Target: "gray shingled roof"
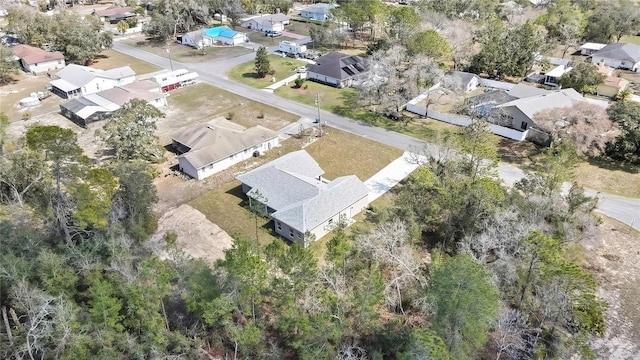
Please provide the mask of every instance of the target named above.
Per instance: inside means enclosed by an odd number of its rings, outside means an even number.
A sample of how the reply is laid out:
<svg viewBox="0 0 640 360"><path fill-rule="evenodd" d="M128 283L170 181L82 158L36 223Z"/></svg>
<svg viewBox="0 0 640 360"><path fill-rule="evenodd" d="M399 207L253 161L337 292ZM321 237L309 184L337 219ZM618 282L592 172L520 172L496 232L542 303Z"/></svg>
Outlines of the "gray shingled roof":
<svg viewBox="0 0 640 360"><path fill-rule="evenodd" d="M627 43L612 43L614 44L609 44L600 50L592 54L592 56L607 58L612 59L630 61L634 63L640 62L640 45L631 44Z"/></svg>
<svg viewBox="0 0 640 360"><path fill-rule="evenodd" d="M177 142L186 146L192 150L179 156L186 159L190 163L197 169L216 162L232 155L261 144L278 136L276 132L258 125L248 129L233 123L221 117L212 120L206 124L191 128L174 135L172 139Z"/></svg>
<svg viewBox="0 0 640 360"><path fill-rule="evenodd" d="M513 106L517 108L530 118L533 119L535 114L541 111L559 108L570 107L578 103L586 100L578 93L573 89L570 88L541 95L528 97L515 100L496 106L496 107L501 108Z"/></svg>
<svg viewBox="0 0 640 360"><path fill-rule="evenodd" d="M324 172L313 158L304 150L290 153L251 171L237 177L238 180L252 188L247 195L258 199L276 211L270 215L301 232L313 229L357 201L368 195L368 188L355 176L344 176L327 183L320 181L319 178Z"/></svg>
<svg viewBox="0 0 640 360"><path fill-rule="evenodd" d="M312 72L336 79L343 80L359 76L368 72L369 70L369 64L362 58L358 56L352 56L337 52L331 52L323 56L322 56L315 60L316 64L307 64L307 71Z"/></svg>
<svg viewBox="0 0 640 360"><path fill-rule="evenodd" d="M329 183L325 184L324 183L319 186L317 195L300 202L278 210L272 214L272 217L303 233L307 231L315 228L364 197L368 196L368 187L354 175L337 178Z"/></svg>

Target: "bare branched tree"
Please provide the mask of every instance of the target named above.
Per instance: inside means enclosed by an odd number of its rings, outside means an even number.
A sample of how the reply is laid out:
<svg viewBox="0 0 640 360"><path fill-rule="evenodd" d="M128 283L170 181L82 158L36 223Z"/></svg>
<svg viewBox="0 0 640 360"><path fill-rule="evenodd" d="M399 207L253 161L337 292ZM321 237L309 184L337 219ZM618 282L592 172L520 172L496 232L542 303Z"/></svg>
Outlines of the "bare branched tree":
<svg viewBox="0 0 640 360"><path fill-rule="evenodd" d="M380 225L368 234L358 237L357 244L359 250L369 255L372 260L380 263L384 274L387 278L386 285L386 300L388 305L397 309L404 313L402 306L403 294L414 285L419 285L423 284L424 280L419 271L420 267L420 263L410 242L409 232L405 223L397 220L392 222Z"/></svg>
<svg viewBox="0 0 640 360"><path fill-rule="evenodd" d="M453 60L453 70L461 70L468 62L471 57L475 54L474 47L474 34L475 28L473 24L467 21L461 20L452 20L445 23L444 26L442 35L446 38L451 47Z"/></svg>
<svg viewBox="0 0 640 360"><path fill-rule="evenodd" d="M554 140L568 141L574 144L579 154L589 156L599 156L604 150L607 143L613 141L620 132L616 124L610 120L604 108L597 105L582 102L572 107L561 108L538 112L535 116L535 124L542 130L550 134Z"/></svg>
<svg viewBox="0 0 640 360"><path fill-rule="evenodd" d="M514 309L508 309L500 312L496 325L491 337L497 348L496 360L500 360L504 356L509 359L520 359L525 360L532 359L528 351L527 334L530 333L527 316Z"/></svg>

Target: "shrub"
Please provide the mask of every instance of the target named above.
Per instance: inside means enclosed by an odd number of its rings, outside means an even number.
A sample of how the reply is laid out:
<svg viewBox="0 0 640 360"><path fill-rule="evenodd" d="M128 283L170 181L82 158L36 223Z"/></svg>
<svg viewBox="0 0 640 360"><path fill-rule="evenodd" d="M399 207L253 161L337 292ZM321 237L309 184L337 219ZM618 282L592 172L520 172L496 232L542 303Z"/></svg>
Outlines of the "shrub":
<svg viewBox="0 0 640 360"><path fill-rule="evenodd" d="M295 78L294 84L295 82L295 88L299 88L303 85L305 80L300 78L296 79Z"/></svg>

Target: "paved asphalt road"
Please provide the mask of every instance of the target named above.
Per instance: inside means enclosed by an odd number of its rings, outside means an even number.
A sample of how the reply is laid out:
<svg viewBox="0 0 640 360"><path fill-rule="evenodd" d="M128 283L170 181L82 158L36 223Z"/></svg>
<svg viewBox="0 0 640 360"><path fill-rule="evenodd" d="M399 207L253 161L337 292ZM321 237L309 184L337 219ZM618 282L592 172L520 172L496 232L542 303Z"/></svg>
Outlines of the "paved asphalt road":
<svg viewBox="0 0 640 360"><path fill-rule="evenodd" d="M269 92L242 85L228 79L225 73L235 65L255 59L255 53L250 53L235 58L206 63L185 64L173 61L172 65L174 69L182 68L197 72L203 81L244 97L282 109L301 116L303 121L309 121L317 117L317 108L288 100L277 96ZM404 135L366 124L362 123L321 110L320 115L323 122L330 126L378 141L408 151L437 156L438 152L438 146ZM640 231L640 200L602 193L587 188L588 195L600 197L596 211L616 219ZM169 70L171 65L168 59L114 41L113 49ZM508 164L500 163L498 167L498 173L501 179L507 184L512 185L524 176L524 172L518 168ZM640 184L629 184L629 186L640 186ZM273 51L277 47L272 47L268 50Z"/></svg>

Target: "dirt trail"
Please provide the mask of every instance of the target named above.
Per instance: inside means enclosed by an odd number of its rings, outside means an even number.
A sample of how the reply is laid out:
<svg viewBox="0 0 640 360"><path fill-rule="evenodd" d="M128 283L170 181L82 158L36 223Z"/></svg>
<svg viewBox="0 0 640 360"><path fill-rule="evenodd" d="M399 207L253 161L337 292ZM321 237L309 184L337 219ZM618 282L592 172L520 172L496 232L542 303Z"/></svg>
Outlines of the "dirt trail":
<svg viewBox="0 0 640 360"><path fill-rule="evenodd" d="M596 352L596 358L613 360L622 359L640 359L640 233L627 226L611 218L603 217L603 223L599 227L594 240L584 244L586 248L586 261L589 265L590 270L595 273L599 284L598 295L609 303L609 309L606 314L607 330L603 338L594 340L592 344Z"/></svg>

